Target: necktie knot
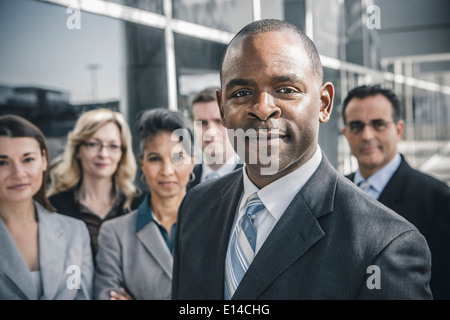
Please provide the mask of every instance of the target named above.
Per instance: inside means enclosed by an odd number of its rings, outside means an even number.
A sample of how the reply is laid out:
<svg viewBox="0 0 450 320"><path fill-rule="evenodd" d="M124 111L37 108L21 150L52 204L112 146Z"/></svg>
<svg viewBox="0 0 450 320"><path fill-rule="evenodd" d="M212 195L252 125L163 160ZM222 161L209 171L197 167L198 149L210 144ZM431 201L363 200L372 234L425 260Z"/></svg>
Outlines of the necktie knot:
<svg viewBox="0 0 450 320"><path fill-rule="evenodd" d="M246 213L249 217L254 218L256 214L262 211L265 207L261 200L259 198L256 192L248 197Z"/></svg>
<svg viewBox="0 0 450 320"><path fill-rule="evenodd" d="M217 178L219 177L219 174L217 172L213 171L209 173L205 176L205 181Z"/></svg>
<svg viewBox="0 0 450 320"><path fill-rule="evenodd" d="M244 233L254 253L255 252L257 231L253 224L254 219L255 219L257 214L262 211L265 207L261 200L259 198L255 192L247 200L247 206L246 211L244 215L241 219L241 226Z"/></svg>
<svg viewBox="0 0 450 320"><path fill-rule="evenodd" d="M368 181L364 180L360 182L359 181L358 185L362 190L366 192L371 188L371 184Z"/></svg>

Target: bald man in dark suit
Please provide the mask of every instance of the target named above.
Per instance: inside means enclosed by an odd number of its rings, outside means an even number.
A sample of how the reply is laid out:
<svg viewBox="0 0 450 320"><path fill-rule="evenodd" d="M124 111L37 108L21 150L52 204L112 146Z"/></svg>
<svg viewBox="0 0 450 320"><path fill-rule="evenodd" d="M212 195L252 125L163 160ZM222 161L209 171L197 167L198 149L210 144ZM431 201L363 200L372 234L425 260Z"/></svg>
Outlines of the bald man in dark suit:
<svg viewBox="0 0 450 320"><path fill-rule="evenodd" d="M323 70L314 44L296 27L284 21L270 19L252 22L241 30L231 41L226 50L221 69L221 89L217 94L222 122L233 134L234 147L239 156L245 163L242 169L217 179L200 184L187 193L180 207L174 253L172 299L432 299L429 286L431 263L430 252L425 239L412 224L388 208L368 196L332 167L318 144L319 124L328 122L332 110L334 87L330 82L323 82Z"/></svg>

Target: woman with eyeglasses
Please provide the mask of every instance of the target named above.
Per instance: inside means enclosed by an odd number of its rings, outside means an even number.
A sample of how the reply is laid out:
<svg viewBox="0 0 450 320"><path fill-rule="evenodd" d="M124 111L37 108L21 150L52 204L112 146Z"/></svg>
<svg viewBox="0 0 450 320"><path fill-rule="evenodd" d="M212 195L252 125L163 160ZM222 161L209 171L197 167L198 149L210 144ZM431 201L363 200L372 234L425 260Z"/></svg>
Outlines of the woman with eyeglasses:
<svg viewBox="0 0 450 320"><path fill-rule="evenodd" d="M138 209L127 215L105 222L101 228L99 238L99 250L97 256L96 274L94 284L94 298L101 300L162 300L171 298L172 268L172 256L178 209L181 202L186 193L186 187L189 181L195 178L192 174L194 163L193 143L194 139L190 121L180 113L166 109L152 109L143 113L138 124L139 144L139 162L151 193L144 200ZM183 137L181 143L178 137Z"/></svg>
<svg viewBox="0 0 450 320"><path fill-rule="evenodd" d="M55 213L46 195L46 182L49 154L44 135L37 127L24 118L13 115L0 116L0 300L65 300L92 299L94 269L88 231L85 224L78 220Z"/></svg>
<svg viewBox="0 0 450 320"><path fill-rule="evenodd" d="M55 165L50 171L49 201L60 213L83 220L86 224L89 230L94 258L97 251L97 238L101 224L105 221L122 215L136 208L142 200L143 195L136 188L134 182L137 167L136 162L132 149L132 139L129 127L122 114L108 109L98 109L84 112L77 121L73 130L69 133L65 151L56 161Z"/></svg>

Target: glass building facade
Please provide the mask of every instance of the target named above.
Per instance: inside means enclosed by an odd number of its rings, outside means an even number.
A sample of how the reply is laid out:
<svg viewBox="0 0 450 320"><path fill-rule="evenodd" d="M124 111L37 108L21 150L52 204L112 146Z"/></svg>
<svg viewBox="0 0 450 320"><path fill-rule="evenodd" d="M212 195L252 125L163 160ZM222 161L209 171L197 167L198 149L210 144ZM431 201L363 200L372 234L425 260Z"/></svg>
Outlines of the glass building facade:
<svg viewBox="0 0 450 320"><path fill-rule="evenodd" d="M450 48L443 44L449 35L448 0L414 1L427 6L428 24L419 19L400 19L399 14L415 17L424 7L413 7L403 0L390 1L348 0L91 0L1 0L0 5L0 114L13 113L25 116L39 126L49 139L52 157L62 150L66 135L80 114L86 110L103 107L121 111L126 117L133 132L139 112L151 108L164 107L190 115L190 101L195 93L207 86L219 85L219 67L226 45L238 30L251 21L263 18L283 19L300 27L316 43L325 71L325 80L333 82L336 89L332 119L320 128L319 143L333 165L344 174L356 169L356 164L341 133L340 105L348 90L357 85L367 83L380 83L395 90L403 104L406 129L402 146L414 165L419 166L421 161L450 139ZM410 147L422 143L427 145L427 155ZM420 36L424 43L407 48L414 40L414 36ZM439 39L431 39L422 33L425 29Z"/></svg>

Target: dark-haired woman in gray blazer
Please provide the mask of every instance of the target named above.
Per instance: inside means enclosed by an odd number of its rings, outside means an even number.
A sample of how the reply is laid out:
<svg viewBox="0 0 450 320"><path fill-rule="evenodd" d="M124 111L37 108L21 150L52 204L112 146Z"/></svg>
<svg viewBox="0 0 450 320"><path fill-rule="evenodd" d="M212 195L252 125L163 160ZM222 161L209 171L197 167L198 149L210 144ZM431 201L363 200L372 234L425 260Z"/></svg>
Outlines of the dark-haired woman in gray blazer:
<svg viewBox="0 0 450 320"><path fill-rule="evenodd" d="M0 117L0 289L0 300L58 300L91 299L93 283L93 263L88 230L84 223L78 220L55 213L46 196L45 185L48 162L48 151L44 136L38 128L25 119L15 116L8 115Z"/></svg>
<svg viewBox="0 0 450 320"><path fill-rule="evenodd" d="M186 187L190 179L193 168L193 136L189 121L180 113L171 111L167 109L153 109L144 113L138 125L140 140L139 162L149 188L150 192L138 209L126 215L105 221L100 228L99 241L99 250L96 257L97 262L94 289L95 299L126 300L130 299L143 300L162 300L171 298L172 273L172 254L176 225L178 208L186 192ZM172 140L172 132L179 130L191 138L181 142Z"/></svg>

